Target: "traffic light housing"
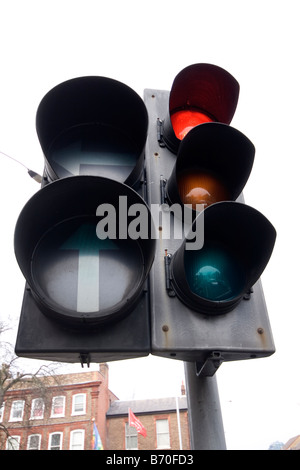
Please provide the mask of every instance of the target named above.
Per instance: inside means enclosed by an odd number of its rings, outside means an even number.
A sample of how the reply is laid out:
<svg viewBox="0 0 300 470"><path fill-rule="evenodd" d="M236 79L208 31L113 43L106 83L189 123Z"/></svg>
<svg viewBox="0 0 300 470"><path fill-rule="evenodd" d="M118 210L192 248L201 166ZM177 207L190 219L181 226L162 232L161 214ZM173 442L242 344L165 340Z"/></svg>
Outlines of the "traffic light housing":
<svg viewBox="0 0 300 470"><path fill-rule="evenodd" d="M197 64L188 67L178 74L170 91L146 89L144 95L150 121L146 151L146 167L149 182L149 202L153 205L160 205L162 216L154 263L150 275L152 354L196 363L200 374L212 376L222 362L268 356L274 353L275 348L260 279L261 275L269 260L275 243L276 231L270 222L255 209L245 204L242 191L251 173L255 152L254 146L248 138L230 125L238 100L239 86L235 79L223 69L207 64ZM178 126L179 119L174 125L171 118L174 108L186 111L191 109L210 118L197 123L191 113L189 122L179 123L184 132L179 140L173 127ZM184 218L189 215L187 225Z"/></svg>
<svg viewBox="0 0 300 470"><path fill-rule="evenodd" d="M26 283L15 352L20 356L65 362L98 362L125 359L151 354L197 363L199 374L212 375L223 361L269 356L275 349L260 278L271 256L277 232L264 215L244 203L242 191L251 174L255 153L254 145L244 134L230 125L238 102L239 84L226 70L210 64L194 64L184 69L176 76L170 91L146 89L143 100L126 84L104 77L81 77L64 82L50 90L41 101L37 111L36 128L45 159L44 178L41 189L27 202L18 219L15 232L15 254Z"/></svg>
<svg viewBox="0 0 300 470"><path fill-rule="evenodd" d="M155 254L155 239L151 239L152 216L145 200L144 153L148 124L147 110L141 98L129 87L112 79L101 77L82 77L64 82L48 92L41 102L37 111L36 128L45 159L44 181L42 187L25 205L16 224L14 244L16 257L26 282L15 353L20 356L66 362L100 362L148 355L151 347L150 340L148 276ZM139 211L147 227L139 228Z"/></svg>

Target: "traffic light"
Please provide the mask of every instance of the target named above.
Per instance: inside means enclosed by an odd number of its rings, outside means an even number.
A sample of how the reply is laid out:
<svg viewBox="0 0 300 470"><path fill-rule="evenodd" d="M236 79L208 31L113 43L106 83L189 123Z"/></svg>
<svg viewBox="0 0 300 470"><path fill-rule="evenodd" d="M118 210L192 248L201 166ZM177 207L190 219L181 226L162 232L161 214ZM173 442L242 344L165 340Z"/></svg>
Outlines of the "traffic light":
<svg viewBox="0 0 300 470"><path fill-rule="evenodd" d="M104 77L81 77L61 83L46 94L37 109L36 128L45 159L42 188L27 202L18 219L15 231L15 254L26 283L15 352L20 356L65 362L95 362L125 359L151 354L197 363L198 374L213 375L221 362L272 355L275 349L260 278L271 256L277 232L264 215L244 203L242 191L250 176L255 156L255 147L244 134L230 125L238 103L239 84L226 70L210 64L196 64L185 68L175 78L171 91L146 89L143 100L126 84Z"/></svg>
<svg viewBox="0 0 300 470"><path fill-rule="evenodd" d="M36 119L37 134L45 157L44 180L41 188L25 205L16 224L14 244L16 257L26 282L16 346L18 356L66 362L100 362L148 355L151 347L150 337L148 276L155 254L155 239L151 237L153 222L150 210L146 202L146 186L144 158L148 124L148 115L144 102L131 88L117 81L103 77L81 77L61 83L46 94L38 107Z"/></svg>
<svg viewBox="0 0 300 470"><path fill-rule="evenodd" d="M188 67L178 74L170 91L147 89L143 93L149 116L149 129L146 150L146 166L149 184L149 201L152 206L160 206L159 239L150 277L152 354L197 363L198 374L213 375L223 361L228 361L268 356L274 353L275 349L260 278L270 258L275 243L276 231L264 215L244 203L242 191L251 173L255 152L254 145L245 135L230 125L238 102L239 86L236 80L227 72L219 67L208 64L196 64Z"/></svg>
<svg viewBox="0 0 300 470"><path fill-rule="evenodd" d="M174 79L167 104L160 117L159 141L168 147L172 152L176 153L180 143L190 129L206 122L221 122L226 124L230 124L235 112L238 101L239 93L239 85L233 76L223 69L214 65L208 64L194 64L183 69Z"/></svg>

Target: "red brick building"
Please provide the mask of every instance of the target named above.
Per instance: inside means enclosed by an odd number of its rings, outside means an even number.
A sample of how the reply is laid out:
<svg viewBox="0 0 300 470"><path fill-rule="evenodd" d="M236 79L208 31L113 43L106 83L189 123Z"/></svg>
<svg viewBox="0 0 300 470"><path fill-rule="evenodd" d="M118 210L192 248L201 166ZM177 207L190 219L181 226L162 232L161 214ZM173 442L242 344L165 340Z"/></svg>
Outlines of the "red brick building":
<svg viewBox="0 0 300 470"><path fill-rule="evenodd" d="M107 442L109 449L116 450L157 450L168 449L177 450L181 449L186 450L190 448L187 405L185 395L181 397L163 398L143 400L121 401L113 401L107 413ZM130 408L146 430L146 436L139 434L135 428L128 425L128 408Z"/></svg>
<svg viewBox="0 0 300 470"><path fill-rule="evenodd" d="M187 417L186 398L183 396L178 399L168 399L140 400L129 402L120 401L108 388L108 364L99 364L99 370L72 374L65 374L47 378L46 394L40 395L38 388L32 387L28 381L21 381L5 395L4 403L0 411L0 421L9 432L9 436L0 431L0 450L88 450L93 449L93 429L95 424L99 432L104 449L111 450L168 448L173 449L189 449L189 439ZM148 432L146 437L139 435L134 427L128 425L128 406L142 422Z"/></svg>
<svg viewBox="0 0 300 470"><path fill-rule="evenodd" d="M1 421L9 431L10 436L8 440L2 431L0 438L0 449L19 449L23 450L32 449L44 450L92 449L93 433L93 425L95 421L105 448L106 446L106 412L113 400L118 399L108 390L108 365L100 364L99 371L95 371L60 375L50 379L50 383L47 387L47 393L46 397L41 398L36 387L31 387L28 381L20 382L5 395L4 405L1 410L0 417Z"/></svg>

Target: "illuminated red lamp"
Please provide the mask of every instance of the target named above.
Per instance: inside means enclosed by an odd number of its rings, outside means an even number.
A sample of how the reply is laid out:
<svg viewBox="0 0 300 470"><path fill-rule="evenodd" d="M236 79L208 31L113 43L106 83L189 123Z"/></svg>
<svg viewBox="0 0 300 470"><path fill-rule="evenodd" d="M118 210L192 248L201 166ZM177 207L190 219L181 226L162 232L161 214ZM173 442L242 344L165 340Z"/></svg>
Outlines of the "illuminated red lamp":
<svg viewBox="0 0 300 470"><path fill-rule="evenodd" d="M173 129L176 136L181 141L191 129L196 126L203 123L208 122L213 122L213 120L203 113L199 112L200 111L187 109L185 110L175 112L170 116Z"/></svg>
<svg viewBox="0 0 300 470"><path fill-rule="evenodd" d="M168 147L173 153L177 153L180 142L191 129L201 124L209 122L218 122L226 124L230 124L235 112L237 106L239 94L239 85L235 78L228 72L222 68L211 64L202 64L191 65L182 70L175 78L170 92L168 113L163 120L162 136L161 140L162 144Z"/></svg>

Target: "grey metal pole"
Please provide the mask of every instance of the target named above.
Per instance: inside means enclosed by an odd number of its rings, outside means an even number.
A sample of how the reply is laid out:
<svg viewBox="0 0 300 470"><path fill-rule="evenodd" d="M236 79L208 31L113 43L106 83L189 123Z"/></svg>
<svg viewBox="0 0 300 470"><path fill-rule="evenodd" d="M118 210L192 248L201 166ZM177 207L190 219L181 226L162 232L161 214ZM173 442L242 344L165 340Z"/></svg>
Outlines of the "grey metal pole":
<svg viewBox="0 0 300 470"><path fill-rule="evenodd" d="M226 450L226 445L220 404L216 378L216 376L208 377L197 376L195 363L190 363L184 362L185 369L186 387L186 391L188 407L191 444L192 450Z"/></svg>

